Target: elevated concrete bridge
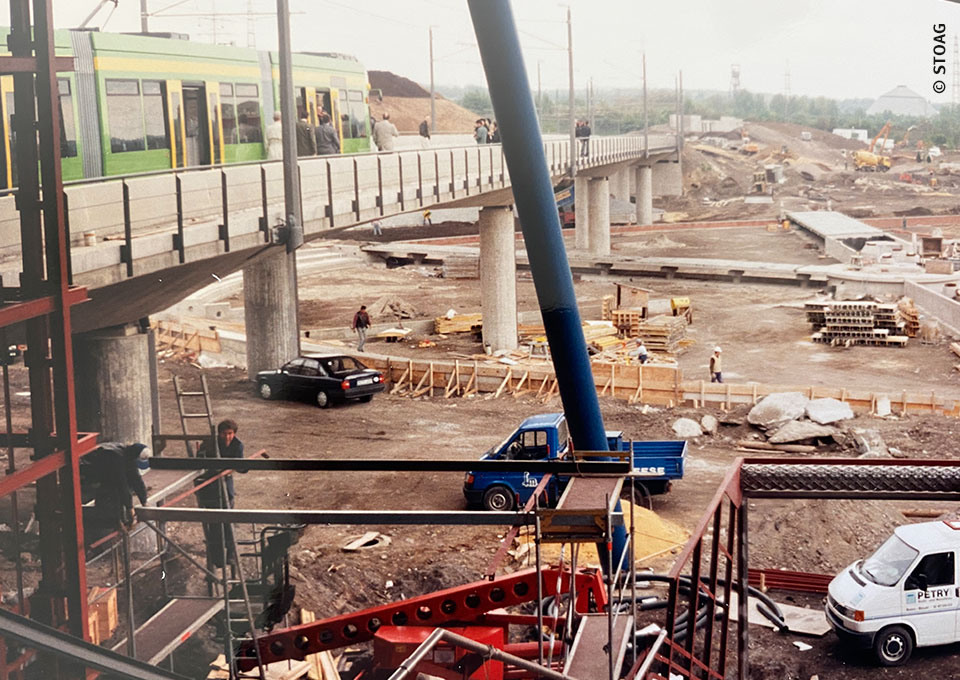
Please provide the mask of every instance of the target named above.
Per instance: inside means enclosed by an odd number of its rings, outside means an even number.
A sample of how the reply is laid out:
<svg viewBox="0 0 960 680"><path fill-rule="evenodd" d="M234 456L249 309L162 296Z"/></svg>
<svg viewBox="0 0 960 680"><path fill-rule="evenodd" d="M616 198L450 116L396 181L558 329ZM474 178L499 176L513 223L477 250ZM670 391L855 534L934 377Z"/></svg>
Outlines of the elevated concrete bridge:
<svg viewBox="0 0 960 680"><path fill-rule="evenodd" d="M238 270L243 270L249 374L280 365L298 351L297 305L295 265L276 236L284 217L282 163L274 161L162 172L73 183L64 186L71 247L72 283L88 288L90 301L73 309L77 373L80 427L101 432L106 440L149 441L153 367L150 336L138 321L170 306L215 280ZM482 279L485 340L496 348L516 346L514 232L511 183L500 145L471 144L373 154L303 158L299 162L305 240L315 240L375 219L430 208L481 207L481 250L485 264ZM599 257L610 253L609 199L637 197L637 222L652 222L652 195L680 194L682 186L675 136L649 136L650 148L645 150L643 135L591 138L587 155L574 154L577 168L577 244ZM0 272L6 281L17 281L21 269L19 224L15 194L0 196ZM544 139L546 161L555 182L568 174L571 158L569 139L558 136Z"/></svg>

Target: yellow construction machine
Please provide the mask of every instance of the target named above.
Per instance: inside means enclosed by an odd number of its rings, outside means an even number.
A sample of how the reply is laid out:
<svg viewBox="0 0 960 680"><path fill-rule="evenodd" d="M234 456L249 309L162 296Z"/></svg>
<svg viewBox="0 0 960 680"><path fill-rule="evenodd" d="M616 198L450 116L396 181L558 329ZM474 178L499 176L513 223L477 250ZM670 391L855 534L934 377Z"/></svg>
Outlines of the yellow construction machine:
<svg viewBox="0 0 960 680"><path fill-rule="evenodd" d="M892 163L890 157L882 154L883 153L873 153L878 140L883 135L883 142L880 146L881 152L885 149L886 143L890 130L890 122L887 121L870 143L867 151L858 150L853 153L853 158L855 170L869 172L885 172L889 170Z"/></svg>

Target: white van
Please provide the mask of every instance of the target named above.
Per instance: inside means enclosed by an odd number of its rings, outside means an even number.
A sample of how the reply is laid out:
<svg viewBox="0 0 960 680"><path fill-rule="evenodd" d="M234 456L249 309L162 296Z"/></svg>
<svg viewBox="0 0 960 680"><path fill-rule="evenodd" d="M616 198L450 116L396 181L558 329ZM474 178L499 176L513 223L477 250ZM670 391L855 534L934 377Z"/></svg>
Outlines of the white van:
<svg viewBox="0 0 960 680"><path fill-rule="evenodd" d="M952 643L960 640L960 586L957 553L960 548L960 521L936 521L902 526L872 555L849 566L830 582L825 610L828 620L841 639L872 648L879 662L887 666L901 665L909 659L915 647Z"/></svg>

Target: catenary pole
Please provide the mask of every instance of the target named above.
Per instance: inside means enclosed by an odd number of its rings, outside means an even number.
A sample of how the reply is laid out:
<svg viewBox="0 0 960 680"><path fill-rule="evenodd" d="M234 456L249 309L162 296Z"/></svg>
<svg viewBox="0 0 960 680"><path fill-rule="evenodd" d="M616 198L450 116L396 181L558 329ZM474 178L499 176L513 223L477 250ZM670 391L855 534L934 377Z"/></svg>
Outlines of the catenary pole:
<svg viewBox="0 0 960 680"><path fill-rule="evenodd" d="M296 131L297 112L295 108L292 68L289 0L277 0L279 48L281 124L282 125L283 177L285 212L287 225L287 252L291 253L303 244L302 217L300 207L300 186L297 160Z"/></svg>
<svg viewBox="0 0 960 680"><path fill-rule="evenodd" d="M433 28L433 26L428 27L429 35L429 48L430 70L431 126L431 132L435 133L437 129L436 104L434 70Z"/></svg>

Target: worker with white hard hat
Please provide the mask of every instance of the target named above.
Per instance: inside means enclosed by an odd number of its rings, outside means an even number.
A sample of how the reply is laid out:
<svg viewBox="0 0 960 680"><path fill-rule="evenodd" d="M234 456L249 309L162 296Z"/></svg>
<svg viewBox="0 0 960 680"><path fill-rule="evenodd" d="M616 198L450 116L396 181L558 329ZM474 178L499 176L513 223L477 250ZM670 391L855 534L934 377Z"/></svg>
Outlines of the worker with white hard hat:
<svg viewBox="0 0 960 680"><path fill-rule="evenodd" d="M721 347L716 346L710 359L709 364L709 370L711 378L711 383L715 382L722 383L721 353L722 351Z"/></svg>

